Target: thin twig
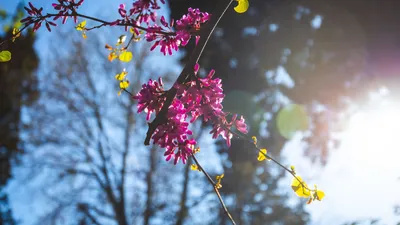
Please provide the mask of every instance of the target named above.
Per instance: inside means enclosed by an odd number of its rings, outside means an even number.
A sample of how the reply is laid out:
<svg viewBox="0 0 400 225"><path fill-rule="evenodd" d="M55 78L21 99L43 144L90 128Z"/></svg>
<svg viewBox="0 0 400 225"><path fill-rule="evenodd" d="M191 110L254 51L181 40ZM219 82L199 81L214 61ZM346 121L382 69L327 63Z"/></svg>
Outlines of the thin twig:
<svg viewBox="0 0 400 225"><path fill-rule="evenodd" d="M78 13L73 13L65 14L62 16L66 16L71 17L75 16L91 20L97 22L101 23L102 24L89 28L85 30L88 31L106 26L112 25L119 26L134 27L141 30L147 31L147 28L129 22L113 24L115 23L107 21L98 18ZM43 15L30 22L26 23L25 24L22 29L21 29L12 36L15 37L22 33L23 29L24 30L33 24L39 21L45 21L46 19L54 17L59 16L58 14L47 13L46 15ZM173 36L177 34L174 32L156 31L155 29L154 33L162 34L164 35ZM12 39L13 38L9 38L0 42L0 46Z"/></svg>
<svg viewBox="0 0 400 225"><path fill-rule="evenodd" d="M294 171L286 167L278 161L273 158L269 155L261 151L261 148L260 148L254 144L255 143L244 135L237 132L233 131L230 129L228 129L229 131L230 132L240 138L251 143L255 149L257 149L259 153L260 153L266 157L268 159L272 161L282 168L287 172L291 174L296 180L298 180L302 187L310 191L312 191L303 181L299 179L299 178Z"/></svg>
<svg viewBox="0 0 400 225"><path fill-rule="evenodd" d="M203 168L200 164L197 159L193 154L192 157L198 167L201 171L206 177L208 181L213 187L214 191L216 194L220 202L222 207L223 207L225 213L228 217L232 223L233 225L237 225L236 224L233 218L229 212L224 202L216 185L212 178L210 176Z"/></svg>

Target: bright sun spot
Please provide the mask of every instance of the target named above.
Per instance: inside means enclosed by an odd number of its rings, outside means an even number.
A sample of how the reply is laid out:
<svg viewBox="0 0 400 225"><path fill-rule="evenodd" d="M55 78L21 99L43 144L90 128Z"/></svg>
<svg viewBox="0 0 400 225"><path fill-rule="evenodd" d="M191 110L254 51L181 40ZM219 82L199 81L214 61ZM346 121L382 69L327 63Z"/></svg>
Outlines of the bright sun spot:
<svg viewBox="0 0 400 225"><path fill-rule="evenodd" d="M385 101L378 104L370 106L363 110L354 114L350 119L348 124L348 128L343 137L349 146L357 149L352 149L359 154L358 155L357 163L365 163L374 162L374 164L385 165L395 163L400 159L400 105L393 102Z"/></svg>
<svg viewBox="0 0 400 225"><path fill-rule="evenodd" d="M394 206L400 203L400 126L400 101L393 99L381 92L379 96L375 96L363 103L361 108L348 117L345 130L339 135L340 141L339 148L331 150L329 156L327 164L322 168L305 163L299 163L303 153L299 146L301 146L301 137L292 140L286 145L284 151L289 163L296 162L296 169L311 183L315 183L325 191L326 196L321 204L308 205L307 208L312 215L312 225L344 224L357 220L366 220L376 218L383 219L377 224L397 224L400 220L394 213ZM290 183L290 176L285 184Z"/></svg>

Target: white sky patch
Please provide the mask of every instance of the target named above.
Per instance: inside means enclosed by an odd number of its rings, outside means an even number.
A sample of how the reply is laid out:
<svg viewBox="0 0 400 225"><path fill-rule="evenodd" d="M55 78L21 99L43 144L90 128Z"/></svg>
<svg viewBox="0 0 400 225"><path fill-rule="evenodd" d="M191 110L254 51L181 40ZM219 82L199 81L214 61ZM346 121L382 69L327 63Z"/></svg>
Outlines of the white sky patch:
<svg viewBox="0 0 400 225"><path fill-rule="evenodd" d="M285 86L289 88L293 88L294 86L294 82L286 70L283 66L279 66L276 70L276 74L275 79L276 84L280 84Z"/></svg>
<svg viewBox="0 0 400 225"><path fill-rule="evenodd" d="M322 24L323 18L321 15L316 15L312 21L311 20L311 25L314 29L318 29L320 28Z"/></svg>
<svg viewBox="0 0 400 225"><path fill-rule="evenodd" d="M279 25L277 24L271 23L273 24L269 24L269 29L271 32L275 32L279 29Z"/></svg>
<svg viewBox="0 0 400 225"><path fill-rule="evenodd" d="M312 165L302 154L301 137L298 136L284 146L283 154L287 157L287 164L293 163L296 167L297 173L303 177L309 185L317 184L319 188L325 191L326 196L322 202L316 202L306 206L312 217L312 224L325 225L330 225L334 220L336 225L348 222L378 218L382 219L378 224L396 224L400 219L394 215L394 206L400 203L400 182L399 177L400 165L398 161L400 153L397 141L400 137L398 130L400 126L400 106L389 101L380 105L375 105L355 114L350 118L347 129L342 135L342 144L339 149L333 150L326 166L322 168L316 165ZM297 198L288 184L292 178L288 176L282 182L282 188L286 189L288 193L292 193L293 198Z"/></svg>

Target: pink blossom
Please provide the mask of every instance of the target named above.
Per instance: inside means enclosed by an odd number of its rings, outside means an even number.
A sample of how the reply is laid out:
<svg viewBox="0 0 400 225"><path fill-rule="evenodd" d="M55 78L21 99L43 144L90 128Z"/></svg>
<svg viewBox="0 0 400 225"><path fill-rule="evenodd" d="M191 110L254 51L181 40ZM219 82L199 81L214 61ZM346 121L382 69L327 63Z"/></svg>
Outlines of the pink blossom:
<svg viewBox="0 0 400 225"><path fill-rule="evenodd" d="M214 139L220 135L225 139L228 146L230 146L233 135L231 130L234 126L240 133L247 133L247 126L242 115L239 119L235 113L229 123L226 117L230 114L223 111L222 101L224 97L221 80L218 78L214 78L215 71L211 70L205 78L201 78L197 76L200 67L197 63L194 67L194 76L192 76L190 81L182 84L174 84L177 91L174 99L168 110L166 122L158 126L152 137L154 144L166 149L165 154L167 162L173 158L175 164L181 159L183 163L186 163L187 158L191 155L196 141L188 137L193 134L189 127L189 123L186 119L191 116L190 124L202 115L205 122L210 121L213 127L211 134ZM133 98L138 100L138 112L147 111L147 119L148 121L152 112L159 113L166 99L162 83L160 78L159 83L151 80L142 86L142 90Z"/></svg>
<svg viewBox="0 0 400 225"><path fill-rule="evenodd" d="M147 84L143 84L141 90L137 95L133 97L134 99L138 100L138 108L137 112L139 113L143 111L147 112L147 115L146 120L150 119L152 113L154 112L158 113L159 111L162 107L165 100L164 90L162 80L163 79L159 78L158 82L150 79Z"/></svg>
<svg viewBox="0 0 400 225"><path fill-rule="evenodd" d="M243 133L247 133L247 126L244 122L244 118L241 116L240 120L237 120L237 116L236 114L232 117L231 122L227 121L226 117L220 117L215 121L213 121L213 128L210 134L213 134L212 138L216 138L220 135L225 139L228 146L232 145L231 144L231 139L233 135L231 131L232 126L235 125L238 130Z"/></svg>
<svg viewBox="0 0 400 225"><path fill-rule="evenodd" d="M30 2L28 3L29 7L24 7L24 8L27 12L30 15L20 21L22 23L31 24L33 23L34 24L33 29L34 32L38 30L41 26L43 21L44 23L45 21L45 25L48 31L51 32L51 26L56 26L56 24L54 22L48 21L44 19L42 14L43 8L38 9Z"/></svg>
<svg viewBox="0 0 400 225"><path fill-rule="evenodd" d="M70 13L76 13L76 11L82 4L84 0L80 0L77 2L74 1L76 0L58 0L58 3L53 3L52 5L55 10L59 11L58 15L54 17L54 20L58 20L56 19L62 18L62 23L65 24L69 16L67 15ZM77 24L77 16L73 16L75 24L76 22Z"/></svg>

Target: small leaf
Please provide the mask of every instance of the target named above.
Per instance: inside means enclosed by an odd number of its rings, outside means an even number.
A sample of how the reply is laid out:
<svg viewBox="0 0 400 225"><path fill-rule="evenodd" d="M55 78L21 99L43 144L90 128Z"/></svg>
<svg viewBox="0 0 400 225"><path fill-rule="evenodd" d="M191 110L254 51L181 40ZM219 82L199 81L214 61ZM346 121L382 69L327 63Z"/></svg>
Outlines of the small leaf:
<svg viewBox="0 0 400 225"><path fill-rule="evenodd" d="M216 180L221 180L224 176L224 174L220 174L222 175L216 176Z"/></svg>
<svg viewBox="0 0 400 225"><path fill-rule="evenodd" d="M263 161L267 159L270 160L266 155L267 155L267 149L260 149L259 154L257 160L259 161Z"/></svg>
<svg viewBox="0 0 400 225"><path fill-rule="evenodd" d="M107 44L106 43L105 48L109 50L113 50L113 48L109 45Z"/></svg>
<svg viewBox="0 0 400 225"><path fill-rule="evenodd" d="M121 89L125 89L129 87L129 81L123 81L121 82L120 83L120 87Z"/></svg>
<svg viewBox="0 0 400 225"><path fill-rule="evenodd" d="M85 40L87 37L86 32L83 32L82 35L82 36Z"/></svg>
<svg viewBox="0 0 400 225"><path fill-rule="evenodd" d="M292 164L290 167L291 171L295 173L295 168Z"/></svg>
<svg viewBox="0 0 400 225"><path fill-rule="evenodd" d="M309 189L308 188L307 184L304 182L300 176L296 176L292 181L291 186L293 190L299 197L303 197L307 198L310 197L311 194Z"/></svg>
<svg viewBox="0 0 400 225"><path fill-rule="evenodd" d="M86 22L86 20L85 20L80 23L75 27L77 29L75 30L81 31L85 30Z"/></svg>
<svg viewBox="0 0 400 225"><path fill-rule="evenodd" d="M222 175L216 176L217 183L215 185L216 188L218 189L222 188L221 181L224 176L224 174L220 174Z"/></svg>
<svg viewBox="0 0 400 225"><path fill-rule="evenodd" d="M11 52L9 51L1 51L0 54L0 62L6 62L11 60Z"/></svg>
<svg viewBox="0 0 400 225"><path fill-rule="evenodd" d="M200 147L195 148L193 150L193 154L198 154L196 153L200 152Z"/></svg>
<svg viewBox="0 0 400 225"><path fill-rule="evenodd" d="M196 164L192 164L191 166L191 170L199 170L198 166Z"/></svg>
<svg viewBox="0 0 400 225"><path fill-rule="evenodd" d="M21 36L21 33L19 29L15 27L14 26L12 33L13 34L12 41L13 42L19 37Z"/></svg>
<svg viewBox="0 0 400 225"><path fill-rule="evenodd" d="M126 51L124 52L119 55L119 59L124 62L128 62L132 60L133 54L132 56L132 52Z"/></svg>
<svg viewBox="0 0 400 225"><path fill-rule="evenodd" d="M115 80L116 79L120 81L124 80L124 79L126 76L128 72L125 71L125 68L123 71L115 76Z"/></svg>
<svg viewBox="0 0 400 225"><path fill-rule="evenodd" d="M325 193L323 191L319 190L317 190L316 193L316 199L320 201L325 197Z"/></svg>
<svg viewBox="0 0 400 225"><path fill-rule="evenodd" d="M252 136L252 138L254 145L257 145L257 137L256 136Z"/></svg>
<svg viewBox="0 0 400 225"><path fill-rule="evenodd" d="M118 45L116 46L120 45L126 41L126 37L128 37L126 35L122 35L118 38L117 43L116 45Z"/></svg>
<svg viewBox="0 0 400 225"><path fill-rule="evenodd" d="M247 11L249 7L249 3L248 0L237 0L238 2L238 4L235 8L234 6L234 10L238 13L243 13Z"/></svg>
<svg viewBox="0 0 400 225"><path fill-rule="evenodd" d="M108 60L111 61L112 61L117 58L117 56L115 52L111 52L108 56Z"/></svg>

